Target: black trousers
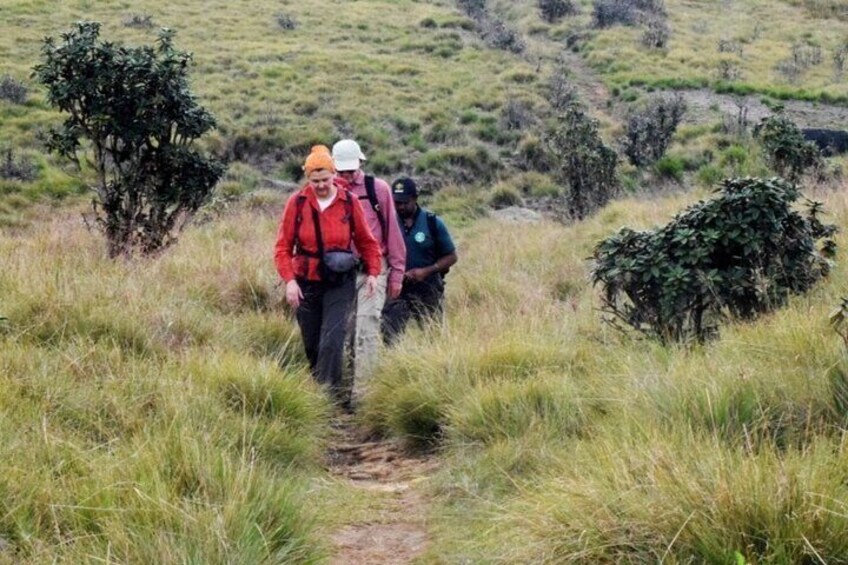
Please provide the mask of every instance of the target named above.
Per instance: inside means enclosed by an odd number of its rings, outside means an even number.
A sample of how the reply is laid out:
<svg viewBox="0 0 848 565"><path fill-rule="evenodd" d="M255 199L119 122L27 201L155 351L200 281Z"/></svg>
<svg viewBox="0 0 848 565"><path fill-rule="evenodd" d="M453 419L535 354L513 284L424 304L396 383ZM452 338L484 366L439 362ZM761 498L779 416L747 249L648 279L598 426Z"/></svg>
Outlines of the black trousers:
<svg viewBox="0 0 848 565"><path fill-rule="evenodd" d="M414 319L420 324L428 319L441 317L443 310L444 285L441 275L436 275L418 283L404 283L400 296L396 299L387 301L382 313L381 328L384 341L387 345L392 345L399 339L409 322Z"/></svg>
<svg viewBox="0 0 848 565"><path fill-rule="evenodd" d="M304 296L296 312L296 316L313 377L320 383L328 387L330 392L337 400L341 400L342 388L343 352L346 332L347 319L355 296L355 279L352 275L348 280L337 286L330 286L323 282L299 280L299 284Z"/></svg>

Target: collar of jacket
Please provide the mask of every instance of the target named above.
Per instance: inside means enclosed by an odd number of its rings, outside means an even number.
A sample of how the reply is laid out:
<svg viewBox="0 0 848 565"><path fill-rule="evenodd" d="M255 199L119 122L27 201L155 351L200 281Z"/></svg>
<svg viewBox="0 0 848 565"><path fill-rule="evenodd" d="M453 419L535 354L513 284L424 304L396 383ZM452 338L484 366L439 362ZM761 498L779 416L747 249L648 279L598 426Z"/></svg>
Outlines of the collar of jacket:
<svg viewBox="0 0 848 565"><path fill-rule="evenodd" d="M350 197L349 190L350 192L350 185L342 179L338 177L334 179L334 184L337 190L336 200L348 200ZM300 190L299 194L306 196L308 202L317 209L320 209L317 201L317 197L311 184L307 184Z"/></svg>

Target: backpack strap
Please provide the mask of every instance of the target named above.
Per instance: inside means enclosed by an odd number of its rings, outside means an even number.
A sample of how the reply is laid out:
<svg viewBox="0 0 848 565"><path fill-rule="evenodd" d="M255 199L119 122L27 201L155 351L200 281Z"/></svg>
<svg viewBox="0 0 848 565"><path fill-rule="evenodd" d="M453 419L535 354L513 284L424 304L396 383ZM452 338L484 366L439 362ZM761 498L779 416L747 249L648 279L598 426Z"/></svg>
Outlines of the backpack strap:
<svg viewBox="0 0 848 565"><path fill-rule="evenodd" d="M321 258L324 254L324 245L322 233L320 225L320 214L313 206L312 211L312 216L316 239L317 249L317 257ZM348 193L347 198L343 199L346 214L350 227L348 249L352 248L355 227L354 220L352 200L352 195ZM301 212L303 204L299 201L299 206ZM335 197L339 198L340 194ZM303 199L305 202L305 195Z"/></svg>
<svg viewBox="0 0 848 565"><path fill-rule="evenodd" d="M440 250L440 246L439 233L436 220L436 214L427 210L426 216L426 220L428 228L430 235L434 242L434 246L437 252Z"/></svg>
<svg viewBox="0 0 848 565"><path fill-rule="evenodd" d="M383 212L376 195L375 184L375 177L371 175L365 175L364 181L367 197L378 218L380 224L383 237L383 242L387 244L388 240L388 234L386 222Z"/></svg>
<svg viewBox="0 0 848 565"><path fill-rule="evenodd" d="M350 231L348 248L352 247L355 230L355 223L353 211L353 206L352 201L353 195L349 192L346 199L344 199L344 203L347 217L349 221Z"/></svg>
<svg viewBox="0 0 848 565"><path fill-rule="evenodd" d="M441 243L439 236L439 232L437 224L437 217L435 213L428 211L427 210L426 217L427 226L434 243L434 250L438 253L442 252ZM443 281L445 276L450 272L450 268L447 269L439 274L439 275Z"/></svg>
<svg viewBox="0 0 848 565"><path fill-rule="evenodd" d="M295 253L315 258L323 257L323 240L320 225L320 217L316 209L312 208L312 216L318 249L317 253L312 253L303 249L300 242L300 232L303 221L303 211L307 198L306 196L301 194L297 197L296 204L294 243ZM349 196L344 202L346 214L350 224L350 232L348 248L352 246L354 235L354 219L352 203Z"/></svg>
<svg viewBox="0 0 848 565"><path fill-rule="evenodd" d="M312 211L313 224L315 232L317 247L318 257L323 259L324 251L324 247L322 233L320 225L320 218L319 213L313 206Z"/></svg>
<svg viewBox="0 0 848 565"><path fill-rule="evenodd" d="M294 247L296 253L301 254L308 255L302 248L300 241L300 231L303 221L303 210L306 200L306 196L302 194L297 196L296 203L295 232L294 230Z"/></svg>

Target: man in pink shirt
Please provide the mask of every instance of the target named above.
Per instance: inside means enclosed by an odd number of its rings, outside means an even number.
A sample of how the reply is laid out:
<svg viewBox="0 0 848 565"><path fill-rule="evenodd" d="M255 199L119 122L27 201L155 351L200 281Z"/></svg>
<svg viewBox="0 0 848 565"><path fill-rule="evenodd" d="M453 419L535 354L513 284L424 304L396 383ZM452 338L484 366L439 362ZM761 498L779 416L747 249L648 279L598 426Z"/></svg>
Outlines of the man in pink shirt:
<svg viewBox="0 0 848 565"><path fill-rule="evenodd" d="M395 206L390 187L384 180L365 174L361 169L361 164L366 158L357 142L351 139L338 141L333 147L332 154L338 174L349 184L351 193L360 200L367 224L382 249L382 271L377 280L377 290L369 296L365 293L363 273L359 275L357 281L357 295L355 303L355 318L349 332L350 353L353 358L353 400L359 400L369 379L373 372L381 342L380 334L381 314L387 296L395 300L400 294L406 263L406 246L397 219Z"/></svg>

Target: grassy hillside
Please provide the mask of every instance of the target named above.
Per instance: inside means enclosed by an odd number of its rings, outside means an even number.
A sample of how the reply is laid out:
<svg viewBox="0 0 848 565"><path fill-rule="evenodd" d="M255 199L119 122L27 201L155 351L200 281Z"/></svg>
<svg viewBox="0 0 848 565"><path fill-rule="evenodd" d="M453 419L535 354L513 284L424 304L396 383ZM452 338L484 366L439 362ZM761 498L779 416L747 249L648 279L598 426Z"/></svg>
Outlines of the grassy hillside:
<svg viewBox="0 0 848 565"><path fill-rule="evenodd" d="M216 115L220 128L203 142L207 148L234 164L218 193L227 197L279 181L297 180L300 161L310 145L352 135L362 141L374 172L389 176L405 173L419 175L432 190L450 184L488 184L530 168L549 109L551 76L566 73L602 123L607 141L615 145L622 116L651 89L711 86L714 90L843 103L848 91L845 74L836 72L834 57L848 39L848 22L821 2L771 2L744 0L723 3L667 1L665 5L671 35L666 49L647 49L639 42L644 26L594 27L591 1L579 2L579 13L553 25L542 21L534 0L487 2L488 18L516 31L525 48L521 53L496 48L498 38L480 32L481 24L450 0L419 2L410 0L345 2L343 18L336 18L338 2L166 3L156 0L134 2L5 2L0 48L3 75L26 91L22 103L0 97L0 225L24 226L32 216L32 202L54 202L85 193L86 179L44 152L39 134L61 118L45 104L42 92L30 76L44 36L57 36L81 18L103 22L102 38L133 45L151 43L162 25L177 30L176 47L194 52L193 87L201 102ZM698 95L687 120L693 128L677 141L686 153L693 144L713 150L722 142L710 134L734 111L730 102ZM848 115L803 106L794 113L805 122L845 128ZM778 71L796 46L805 67L790 77ZM720 69L732 71L732 79L721 78ZM550 179L540 179L535 186L550 185Z"/></svg>
<svg viewBox="0 0 848 565"><path fill-rule="evenodd" d="M503 51L488 49L474 33L468 31L469 21L448 2L421 3L407 0L396 2L346 2L343 19L337 18L337 2L282 3L278 2L168 4L161 2L69 2L56 6L48 3L10 2L3 6L8 28L0 40L0 53L12 77L27 84L31 91L24 106L0 100L0 147L26 157L39 169L32 182L4 181L0 187L5 222L15 224L15 212L30 200L45 194L59 196L83 191L79 183L61 172L57 163L42 155L37 132L60 118L48 109L29 75L39 56L40 42L45 35L57 36L78 19L91 19L103 22L102 38L134 44L151 43L160 25L176 30L176 46L194 53L193 86L197 96L217 117L220 129L206 142L209 148L227 159L245 164L235 170L222 190L238 192L255 187L264 178L298 181L302 160L312 143L331 143L344 135L355 135L367 151L371 169L378 174L397 175L404 172L426 174L436 184L461 166L470 178L491 179L513 152L505 143L517 139L517 133L498 136L499 107L509 98L524 97L539 102L532 65ZM283 27L290 20L297 22L294 30Z"/></svg>
<svg viewBox="0 0 848 565"><path fill-rule="evenodd" d="M486 218L455 229L462 261L448 278L448 319L445 329L413 330L383 358L372 392L359 416L364 424L433 451L443 469L427 489L436 502L430 520L432 542L425 562L705 561L724 564L738 552L751 562L797 562L817 555L837 564L846 552L844 440L846 372L842 342L828 327L827 314L848 291L842 260L826 282L780 311L756 322L726 326L719 339L701 347L675 348L616 333L600 321L586 261L594 243L623 224L649 228L705 194L696 193L615 202L590 220L567 227L551 223L517 227ZM281 299L270 257L280 197L256 195L211 222L191 228L178 246L161 258L116 263L106 259L99 237L85 230L72 212L0 241L0 344L2 521L3 559L26 561L112 559L123 561L319 561L328 551L321 533L347 515L369 516L370 501L327 478L319 463L329 425L326 401L305 375L299 340ZM848 220L848 204L842 192L819 193L838 225ZM458 198L443 195L433 205L450 213Z"/></svg>
<svg viewBox="0 0 848 565"><path fill-rule="evenodd" d="M73 214L46 221L25 236L0 239L0 312L0 416L2 420L0 488L2 503L0 560L42 562L56 559L77 562L102 559L126 562L273 562L314 560L321 551L311 533L312 512L303 500L306 479L317 471L326 431L327 402L305 373L292 324L281 312L267 258L268 236L274 222L269 217L252 233L239 227L257 223L253 212L248 223L244 215L195 231L175 253L156 261L118 264L105 259L100 241L82 227Z"/></svg>
<svg viewBox="0 0 848 565"><path fill-rule="evenodd" d="M497 49L454 0L181 2L7 2L2 6L1 71L29 88L23 104L0 98L0 171L25 171L0 182L0 562L320 562L330 551L324 534L352 514L367 519L374 502L331 479L321 465L332 410L306 373L298 334L282 298L270 257L278 213L309 145L351 135L362 141L372 171L388 177L410 172L436 193L427 201L450 222L462 257L448 278L448 319L445 328L414 329L385 357L359 418L364 425L440 458L443 470L428 487L434 502L427 562L845 562L848 554L845 433L848 375L843 344L827 325L827 314L848 292L842 254L828 280L784 309L756 322L726 326L717 340L702 346L669 347L617 333L601 322L586 260L595 243L624 225L640 229L664 222L726 175L768 174L755 141L727 129L728 104L716 90L816 101L799 108L837 128L848 89L830 60L848 34L842 3L825 0L665 1L671 35L666 50L641 47L642 27L592 28L590 1L580 2L580 13L553 24L542 22L533 0L488 0L488 15L520 33L522 52ZM58 35L80 18L102 21L103 36L132 44L151 43L159 25L176 29L176 46L194 52L193 90L219 120L219 130L202 143L232 164L214 202L163 257L113 262L106 259L102 240L81 223L86 180L43 152L38 133L59 120L29 77L44 35ZM605 141L615 147L624 114L652 91L695 86L707 109L687 118L662 166L644 170L622 167L626 195L584 222L513 225L485 217L490 203L545 202L563 191L531 158L550 109L549 77L563 71L600 124ZM821 48L822 59L792 80L776 69L796 45ZM841 226L848 218L844 181L811 190ZM731 81L715 75L722 67L740 71Z"/></svg>
<svg viewBox="0 0 848 565"><path fill-rule="evenodd" d="M848 82L843 64L841 72L833 56L844 52L848 36L848 13L836 2L744 0L730 0L721 2L664 0L665 16L669 31L667 44L660 49L643 45L644 24L599 26L591 1L576 2L580 11L554 24L541 23L534 2L489 2L493 10L512 22L530 38L531 51L541 54L555 52L565 41L602 76L607 85L619 92L631 87L666 88L688 88L709 87L719 91L741 93L755 92L785 99L803 99L848 104Z"/></svg>
<svg viewBox="0 0 848 565"><path fill-rule="evenodd" d="M412 445L435 446L448 463L436 485L438 542L430 557L443 562L733 562L737 552L751 562L798 563L806 560L842 563L848 553L845 475L845 351L838 336L828 326L828 314L846 292L845 265L841 259L829 281L784 309L757 322L727 326L717 341L698 347L665 347L614 331L599 321L597 292L589 287L587 257L598 239L613 232L621 223L644 228L666 220L690 199L671 197L652 201L629 200L610 205L594 219L568 228L549 224L509 229L491 219L462 233L462 265L449 275L448 325L444 332L413 332L382 362L378 383L363 416L371 425L406 438ZM821 194L839 226L848 218L844 193Z"/></svg>

